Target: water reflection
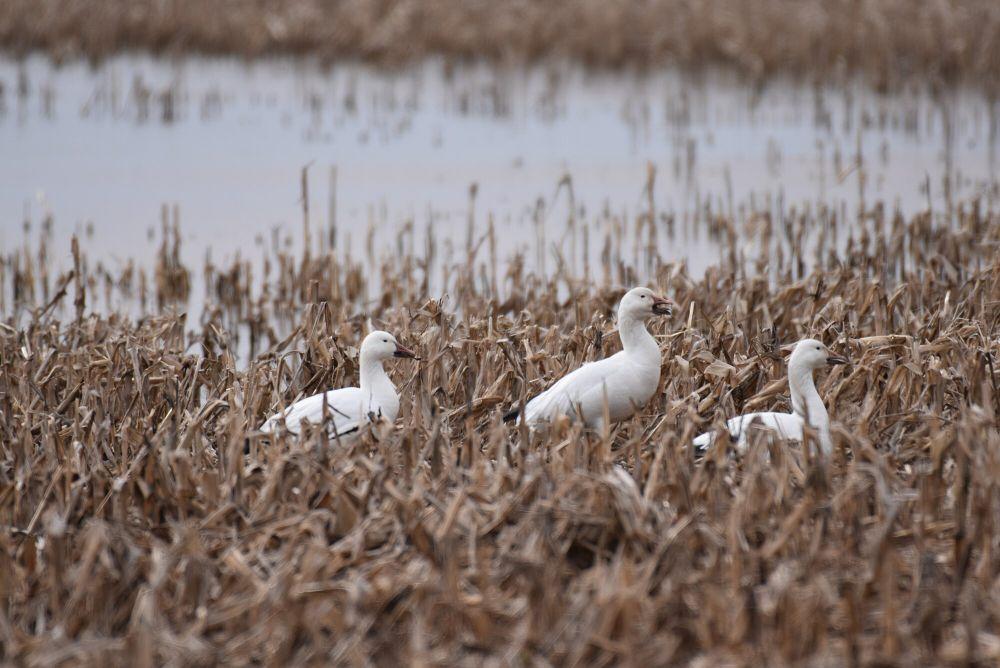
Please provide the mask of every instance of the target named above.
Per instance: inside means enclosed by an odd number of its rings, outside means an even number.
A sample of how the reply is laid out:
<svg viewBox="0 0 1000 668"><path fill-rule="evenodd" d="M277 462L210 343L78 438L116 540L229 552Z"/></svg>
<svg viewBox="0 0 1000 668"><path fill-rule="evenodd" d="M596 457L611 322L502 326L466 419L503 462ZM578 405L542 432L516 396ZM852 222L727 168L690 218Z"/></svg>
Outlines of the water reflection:
<svg viewBox="0 0 1000 668"><path fill-rule="evenodd" d="M327 69L305 61L278 60L250 64L228 59L163 60L120 56L96 68L80 63L56 68L40 56L20 62L0 60L0 243L20 242L24 222L53 221L56 257L66 257L70 233L91 228L88 255L112 263L152 257L162 204L178 205L186 257L256 255L272 246L302 244L307 226L313 243L335 244L343 252L390 254L399 229L431 230L457 252L468 243L470 218L481 227L489 216L502 230L496 251L503 259L520 250L534 265L582 261L583 248L568 248L567 220L600 233L614 225L633 230L627 222L640 215L686 230L683 235L660 235L661 252L667 257L686 258L695 272L719 260L712 242L698 232L708 218L719 213L750 229L754 212L823 203L848 215L878 199L909 213L931 206L944 215L963 199L981 197L991 207L996 199L997 105L969 90L951 90L934 96L918 87L882 96L857 83L836 87L778 81L761 88L720 72L595 73L564 63L519 70L429 62L390 73L351 63ZM304 222L301 173L306 165L310 206Z"/></svg>

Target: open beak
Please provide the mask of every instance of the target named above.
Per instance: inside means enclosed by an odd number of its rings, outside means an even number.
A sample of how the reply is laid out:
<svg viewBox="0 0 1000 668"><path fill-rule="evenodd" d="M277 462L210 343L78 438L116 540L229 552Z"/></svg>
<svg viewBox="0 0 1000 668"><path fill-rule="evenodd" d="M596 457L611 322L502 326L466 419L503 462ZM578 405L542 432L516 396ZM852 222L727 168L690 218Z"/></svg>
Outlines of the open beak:
<svg viewBox="0 0 1000 668"><path fill-rule="evenodd" d="M396 349L394 353L394 357L399 358L406 358L419 360L415 353L409 349L402 346L397 343Z"/></svg>
<svg viewBox="0 0 1000 668"><path fill-rule="evenodd" d="M846 357L840 356L831 355L826 360L828 365L848 365L850 362Z"/></svg>
<svg viewBox="0 0 1000 668"><path fill-rule="evenodd" d="M657 315L671 316L673 303L669 299L653 296L652 312Z"/></svg>

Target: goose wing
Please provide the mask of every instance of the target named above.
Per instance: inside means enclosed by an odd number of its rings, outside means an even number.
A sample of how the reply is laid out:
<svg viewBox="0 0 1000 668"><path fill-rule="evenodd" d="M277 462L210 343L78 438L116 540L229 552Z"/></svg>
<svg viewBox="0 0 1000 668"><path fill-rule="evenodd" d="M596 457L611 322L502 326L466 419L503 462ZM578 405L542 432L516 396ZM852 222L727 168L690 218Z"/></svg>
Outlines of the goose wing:
<svg viewBox="0 0 1000 668"><path fill-rule="evenodd" d="M529 423L550 420L560 415L574 415L577 406L584 395L593 390L599 390L614 373L619 370L619 353L611 357L583 365L560 379L548 389L530 400L525 407L525 418Z"/></svg>
<svg viewBox="0 0 1000 668"><path fill-rule="evenodd" d="M794 414L771 412L760 412L734 417L727 421L726 428L731 438L736 441L738 449L744 449L748 445L748 434L755 430L766 430L772 432L779 438L785 440L802 440L803 428L802 418ZM703 450L708 448L716 432L707 432L696 437L693 442L696 448Z"/></svg>
<svg viewBox="0 0 1000 668"><path fill-rule="evenodd" d="M280 422L284 420L285 428L291 433L296 434L300 432L304 420L316 425L323 423L325 415L331 435L344 435L357 431L367 418L365 408L367 403L361 389L351 387L325 392L308 397L294 403L270 418L261 427L261 431L272 432L276 431Z"/></svg>

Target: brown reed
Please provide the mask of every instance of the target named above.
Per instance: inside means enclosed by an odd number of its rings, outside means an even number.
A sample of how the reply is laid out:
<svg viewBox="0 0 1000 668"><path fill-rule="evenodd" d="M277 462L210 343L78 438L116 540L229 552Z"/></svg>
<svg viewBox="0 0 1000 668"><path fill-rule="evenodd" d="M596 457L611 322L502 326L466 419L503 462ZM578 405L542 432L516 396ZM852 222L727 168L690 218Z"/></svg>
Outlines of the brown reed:
<svg viewBox="0 0 1000 668"><path fill-rule="evenodd" d="M444 0L216 0L6 0L0 4L0 48L19 53L42 49L59 58L82 55L96 59L127 50L182 53L199 52L253 57L271 54L315 54L327 60L351 58L398 64L431 55L523 61L546 57L567 57L602 66L673 64L698 67L710 64L730 65L756 78L780 71L828 77L859 71L881 85L892 85L915 75L946 83L960 77L992 87L1000 74L1000 9L993 0L881 0L873 3L850 0L649 0L570 0L487 2L452 2Z"/></svg>
<svg viewBox="0 0 1000 668"><path fill-rule="evenodd" d="M1000 661L1000 429L1000 255L1000 218L973 203L959 206L953 218L886 216L880 205L863 215L844 254L819 248L815 270L801 274L801 225L814 229L833 220L806 213L752 225L768 250L771 279L752 270L764 262L737 254L699 279L650 250L651 283L678 302L674 322L655 325L663 349L663 386L644 411L603 438L562 423L535 435L501 423L500 410L574 366L616 350L610 308L641 268L620 253L627 245L608 237L602 265L584 282L564 264L548 279L513 261L504 274L472 246L463 260L446 267L448 299L431 296L436 242L383 263L375 296L370 271L331 250L305 258L278 252L261 275L244 263L204 269L205 304L198 322L166 311L139 317L93 313L96 280L79 254L73 271L43 270L35 250L5 254L0 269L4 317L0 335L0 660L25 665L279 663L470 665L551 664L845 665L985 664ZM327 443L322 435L264 444L252 431L271 410L299 396L357 381L355 349L369 318L421 352L423 362L391 369L404 395L399 420L351 445ZM736 411L788 408L782 349L804 335L818 336L854 361L817 381L835 422L835 452L826 460L808 449L758 442L742 457L719 448L696 460L688 444L693 435ZM158 301L186 300L191 274L167 244L155 272ZM737 222L712 215L720 239L736 239ZM110 280L108 290L127 290L140 266Z"/></svg>

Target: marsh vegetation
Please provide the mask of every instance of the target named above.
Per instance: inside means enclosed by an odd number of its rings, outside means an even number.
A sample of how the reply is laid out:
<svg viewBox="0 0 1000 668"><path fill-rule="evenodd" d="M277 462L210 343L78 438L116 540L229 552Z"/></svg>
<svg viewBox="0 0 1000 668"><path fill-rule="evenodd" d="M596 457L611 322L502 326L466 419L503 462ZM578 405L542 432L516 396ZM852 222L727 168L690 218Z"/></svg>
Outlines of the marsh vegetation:
<svg viewBox="0 0 1000 668"><path fill-rule="evenodd" d="M999 16L995 2L742 2L201 2L5 0L0 9L0 354L0 661L22 665L899 665L1000 664L1000 190L997 177ZM672 299L673 317L650 324L663 363L654 397L634 416L597 432L562 418L534 431L501 417L570 370L618 351L614 305L635 284ZM372 329L385 329L422 359L388 369L400 397L397 419L364 426L350 441L310 427L299 437L259 430L265 419L303 396L358 384L358 345ZM787 353L806 336L851 361L816 374L833 427L793 445L756 435L744 451L723 437L697 453L693 437L751 411L790 412Z"/></svg>
<svg viewBox="0 0 1000 668"><path fill-rule="evenodd" d="M997 529L1000 450L997 356L1000 351L1000 219L971 201L950 219L925 213L905 219L879 207L863 212L844 253L821 252L813 271L802 273L797 252L768 258L774 280L733 244L726 262L698 277L652 253L640 267L609 236L601 264L545 277L490 257L493 229L474 230L464 262L436 264L434 240L401 241L399 256L374 270L334 253L274 254L262 276L241 265L194 268L181 264L169 234L154 268L99 275L79 255L71 272L47 273L45 249L30 246L5 255L0 273L3 298L0 455L5 657L41 665L73 661L179 663L307 661L477 663L489 657L519 663L609 663L621 660L845 663L997 660ZM663 351L662 385L644 412L601 437L565 423L537 435L501 423L502 408L571 367L617 349L610 311L622 290L644 273L678 304L673 321L655 326ZM392 331L424 360L392 370L402 394L400 418L339 448L322 434L262 444L254 430L271 410L300 396L356 380L355 347L370 322ZM696 433L741 410L788 408L781 347L810 333L853 360L818 380L835 424L833 454L760 442L736 457L724 443L697 460L689 444ZM782 238L794 249L802 225L838 230L838 219L759 216L755 234ZM151 311L139 319L93 313L87 304L101 291L122 291ZM188 299L193 273L208 287L198 323L169 306ZM428 294L433 271L444 273L447 298ZM639 217L628 223L650 231L655 223Z"/></svg>

